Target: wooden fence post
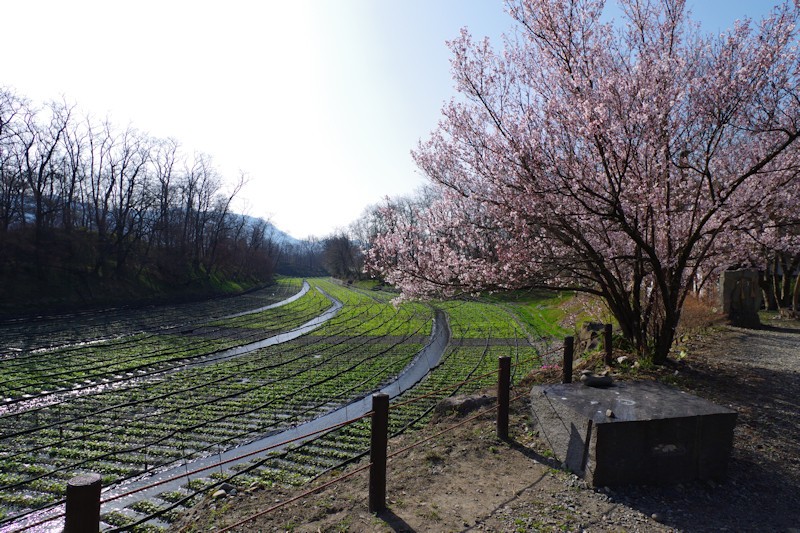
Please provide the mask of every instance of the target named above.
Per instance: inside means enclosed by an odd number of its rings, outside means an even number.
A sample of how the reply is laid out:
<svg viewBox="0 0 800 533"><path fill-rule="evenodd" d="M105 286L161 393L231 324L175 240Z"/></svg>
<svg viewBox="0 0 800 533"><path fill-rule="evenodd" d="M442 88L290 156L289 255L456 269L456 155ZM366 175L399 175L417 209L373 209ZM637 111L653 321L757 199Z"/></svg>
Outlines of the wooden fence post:
<svg viewBox="0 0 800 533"><path fill-rule="evenodd" d="M386 477L388 434L388 420L389 396L384 393L372 394L372 407L373 413L371 423L371 439L369 479L369 512L378 513L386 509Z"/></svg>
<svg viewBox="0 0 800 533"><path fill-rule="evenodd" d="M66 494L65 524L64 529L65 533L97 533L100 528L101 475L97 474L88 474L74 477L68 481Z"/></svg>
<svg viewBox="0 0 800 533"><path fill-rule="evenodd" d="M613 362L613 355L612 332L612 324L605 324L604 337L605 361L605 365L611 366Z"/></svg>
<svg viewBox="0 0 800 533"><path fill-rule="evenodd" d="M564 338L564 347L562 371L563 376L562 381L564 383L571 383L572 381L574 346L574 336L568 336Z"/></svg>
<svg viewBox="0 0 800 533"><path fill-rule="evenodd" d="M509 422L510 381L511 358L508 356L501 356L499 360L497 395L497 419L496 423L497 431L497 437L502 440L509 440L508 430Z"/></svg>

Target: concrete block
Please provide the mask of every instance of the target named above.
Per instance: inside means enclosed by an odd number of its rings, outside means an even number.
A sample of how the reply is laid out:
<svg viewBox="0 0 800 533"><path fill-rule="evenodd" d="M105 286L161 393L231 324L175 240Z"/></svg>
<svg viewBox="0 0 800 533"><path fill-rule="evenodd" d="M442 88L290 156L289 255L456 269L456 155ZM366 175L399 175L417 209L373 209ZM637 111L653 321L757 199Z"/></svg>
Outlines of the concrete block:
<svg viewBox="0 0 800 533"><path fill-rule="evenodd" d="M759 278L758 271L751 269L741 269L722 272L719 282L719 299L723 312L735 326L748 327L757 327L761 324L758 315L762 302L762 294L759 285Z"/></svg>
<svg viewBox="0 0 800 533"><path fill-rule="evenodd" d="M533 422L542 439L548 443L557 459L569 469L594 486L634 484L669 484L701 479L721 479L725 477L733 440L733 430L737 415L735 411L665 385L654 382L618 382L611 387L600 389L577 383L533 387L531 393Z"/></svg>

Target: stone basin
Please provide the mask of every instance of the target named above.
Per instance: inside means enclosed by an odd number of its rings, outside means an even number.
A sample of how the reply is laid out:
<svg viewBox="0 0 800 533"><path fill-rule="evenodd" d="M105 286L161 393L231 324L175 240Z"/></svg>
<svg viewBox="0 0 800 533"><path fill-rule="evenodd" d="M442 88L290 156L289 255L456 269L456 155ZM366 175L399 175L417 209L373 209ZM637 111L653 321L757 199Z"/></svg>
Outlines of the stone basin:
<svg viewBox="0 0 800 533"><path fill-rule="evenodd" d="M666 385L650 381L618 382L608 388L597 388L575 383L532 387L531 393L533 422L541 437L551 448L556 458L572 471L594 486L605 486L631 484L671 484L700 479L720 480L725 477L733 440L733 431L738 412Z"/></svg>

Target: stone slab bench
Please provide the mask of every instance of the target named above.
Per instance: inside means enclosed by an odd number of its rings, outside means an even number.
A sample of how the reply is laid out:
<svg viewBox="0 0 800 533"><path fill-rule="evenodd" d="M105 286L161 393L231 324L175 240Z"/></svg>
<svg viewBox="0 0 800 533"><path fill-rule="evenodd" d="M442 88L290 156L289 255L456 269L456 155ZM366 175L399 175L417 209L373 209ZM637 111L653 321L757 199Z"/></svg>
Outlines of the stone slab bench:
<svg viewBox="0 0 800 533"><path fill-rule="evenodd" d="M556 458L572 471L594 486L633 484L673 484L698 479L718 480L725 477L733 440L733 431L738 412L668 386L654 382L617 382L608 388L597 388L575 383L533 387L531 393L533 422L541 438L549 444Z"/></svg>

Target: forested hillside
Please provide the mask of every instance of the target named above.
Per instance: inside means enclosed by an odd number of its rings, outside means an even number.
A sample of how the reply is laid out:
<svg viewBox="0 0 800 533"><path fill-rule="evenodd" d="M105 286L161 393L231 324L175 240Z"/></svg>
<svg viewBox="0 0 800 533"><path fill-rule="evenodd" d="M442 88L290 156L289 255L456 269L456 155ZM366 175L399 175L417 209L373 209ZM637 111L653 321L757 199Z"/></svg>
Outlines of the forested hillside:
<svg viewBox="0 0 800 533"><path fill-rule="evenodd" d="M269 281L274 273L277 244L273 238L271 225L266 221L232 213L231 204L245 180L241 176L230 189L206 153L186 154L176 140L155 138L130 126L123 128L83 113L67 102L52 102L40 107L9 89L0 88L0 285L0 297L4 308L23 309L27 307L65 303L97 303L121 297L136 298L171 292L220 290Z"/></svg>

